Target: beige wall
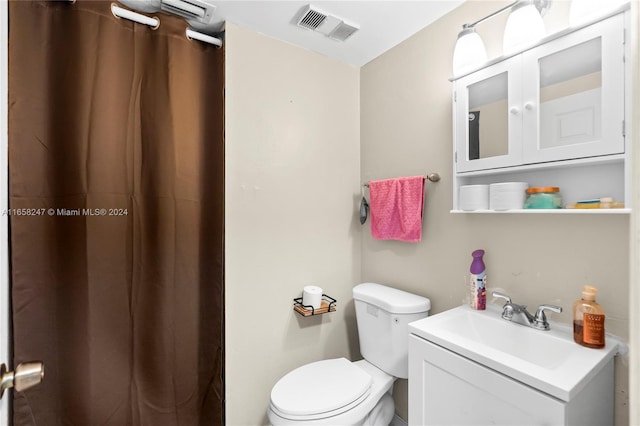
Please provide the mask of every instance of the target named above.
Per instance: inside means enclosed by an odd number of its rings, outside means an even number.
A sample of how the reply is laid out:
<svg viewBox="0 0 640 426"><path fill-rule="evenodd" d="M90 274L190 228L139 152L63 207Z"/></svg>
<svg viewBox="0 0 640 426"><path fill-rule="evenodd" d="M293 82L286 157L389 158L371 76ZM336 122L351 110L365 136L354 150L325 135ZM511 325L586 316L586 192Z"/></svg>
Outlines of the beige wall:
<svg viewBox="0 0 640 426"><path fill-rule="evenodd" d="M351 291L360 278L360 225L355 214L360 182L359 159L359 69L238 27L228 23L226 31L226 267L226 415L228 425L252 425L265 424L271 386L285 373L305 363L332 357L359 357ZM292 299L299 296L304 285L317 284L338 301L337 312L312 318L304 318L292 311Z"/></svg>
<svg viewBox="0 0 640 426"><path fill-rule="evenodd" d="M601 81L601 73L600 71L581 76L544 87L540 87L540 102L542 103L594 89L600 88L602 84Z"/></svg>
<svg viewBox="0 0 640 426"><path fill-rule="evenodd" d="M474 111L479 111L480 115L479 136L479 158L486 158L508 154L508 104L506 99L478 106L473 108Z"/></svg>
<svg viewBox="0 0 640 426"><path fill-rule="evenodd" d="M509 2L469 1L395 48L361 68L361 168L363 180L439 172L443 179L438 183L429 183L426 189L425 223L423 241L418 244L376 241L371 238L367 225L362 238L362 280L387 284L431 298L434 314L462 303L472 250L479 248L486 249L489 290L500 288L518 302L533 306L543 303L562 305L566 309L562 315L551 314L551 320L571 323L571 306L586 283L600 287L599 300L607 311L607 331L628 340L629 252L629 218L624 215L577 216L567 215L452 214L452 139L450 78L453 47L457 33L465 22L471 22L496 10ZM622 357L616 364L616 425L628 425L628 359ZM478 31L487 43L490 57L499 56L504 20L500 17L479 25ZM568 2L554 2L546 21L548 29L562 29L567 23ZM406 419L407 402L406 381L397 381L395 395L398 414Z"/></svg>

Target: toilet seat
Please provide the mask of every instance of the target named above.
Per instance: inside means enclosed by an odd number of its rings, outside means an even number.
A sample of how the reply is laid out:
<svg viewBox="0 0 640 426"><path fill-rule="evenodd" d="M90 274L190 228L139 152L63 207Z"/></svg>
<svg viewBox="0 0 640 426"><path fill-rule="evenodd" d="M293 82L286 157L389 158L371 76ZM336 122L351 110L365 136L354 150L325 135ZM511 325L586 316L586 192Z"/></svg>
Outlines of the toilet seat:
<svg viewBox="0 0 640 426"><path fill-rule="evenodd" d="M371 375L345 358L338 358L311 363L300 367L292 371L280 379L273 388L271 394L271 407L274 412L281 417L292 420L313 420L334 416L349 410L358 405L368 397L373 382Z"/></svg>

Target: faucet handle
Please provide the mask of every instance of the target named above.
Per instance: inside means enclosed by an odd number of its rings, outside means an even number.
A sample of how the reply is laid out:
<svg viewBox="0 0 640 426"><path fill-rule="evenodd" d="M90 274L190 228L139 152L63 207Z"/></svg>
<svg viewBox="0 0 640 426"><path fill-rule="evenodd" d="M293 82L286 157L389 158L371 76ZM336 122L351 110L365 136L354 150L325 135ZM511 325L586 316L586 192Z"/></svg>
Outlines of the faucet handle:
<svg viewBox="0 0 640 426"><path fill-rule="evenodd" d="M510 296L507 295L500 292L494 291L492 293L493 298L494 297L500 298L505 300L507 304L513 303L512 302Z"/></svg>
<svg viewBox="0 0 640 426"><path fill-rule="evenodd" d="M534 322L534 326L540 329L549 330L549 325L544 311L549 310L560 314L563 310L563 308L559 306L545 304L541 304L537 309L535 315Z"/></svg>

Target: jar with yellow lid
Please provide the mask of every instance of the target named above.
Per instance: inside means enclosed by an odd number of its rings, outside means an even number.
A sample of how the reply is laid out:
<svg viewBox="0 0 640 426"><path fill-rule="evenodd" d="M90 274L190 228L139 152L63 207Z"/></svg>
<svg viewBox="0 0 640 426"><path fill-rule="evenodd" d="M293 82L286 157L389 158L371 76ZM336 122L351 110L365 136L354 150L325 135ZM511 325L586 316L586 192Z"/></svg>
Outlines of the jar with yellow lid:
<svg viewBox="0 0 640 426"><path fill-rule="evenodd" d="M526 190L527 196L524 206L525 209L558 209L562 208L562 199L558 187L531 187Z"/></svg>

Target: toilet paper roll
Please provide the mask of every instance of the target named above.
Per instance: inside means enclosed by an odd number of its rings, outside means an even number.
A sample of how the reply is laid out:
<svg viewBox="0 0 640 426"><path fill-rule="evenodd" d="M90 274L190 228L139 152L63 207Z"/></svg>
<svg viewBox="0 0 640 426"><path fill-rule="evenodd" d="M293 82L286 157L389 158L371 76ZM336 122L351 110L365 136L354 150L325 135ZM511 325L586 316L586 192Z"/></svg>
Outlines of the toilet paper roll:
<svg viewBox="0 0 640 426"><path fill-rule="evenodd" d="M308 305L313 306L314 309L317 309L321 307L322 293L323 293L322 288L315 286L305 286L303 289L303 300L302 305Z"/></svg>

